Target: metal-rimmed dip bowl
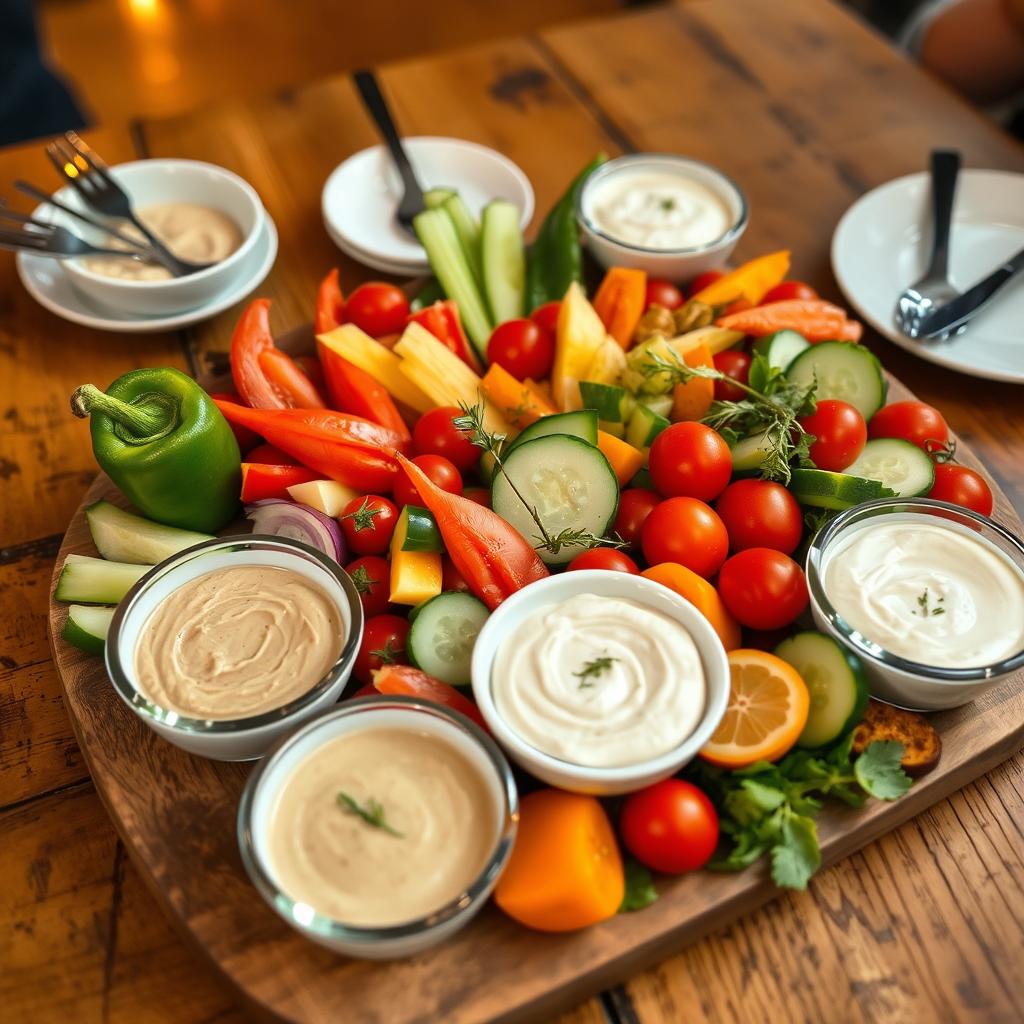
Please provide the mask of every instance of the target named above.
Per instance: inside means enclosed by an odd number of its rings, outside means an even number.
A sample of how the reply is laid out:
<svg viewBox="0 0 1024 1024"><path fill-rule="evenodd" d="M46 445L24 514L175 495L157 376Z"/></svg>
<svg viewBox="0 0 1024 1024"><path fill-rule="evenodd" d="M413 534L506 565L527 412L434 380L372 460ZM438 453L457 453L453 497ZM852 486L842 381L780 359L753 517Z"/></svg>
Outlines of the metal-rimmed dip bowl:
<svg viewBox="0 0 1024 1024"><path fill-rule="evenodd" d="M118 695L146 725L168 741L192 753L218 760L238 761L258 758L281 736L312 715L336 702L351 674L363 633L364 615L358 592L341 566L321 552L298 541L271 536L251 535L219 538L190 547L154 567L134 585L115 611L105 647L106 669ZM154 703L136 684L135 651L141 634L152 613L170 594L199 577L217 570L243 566L262 566L288 569L317 584L334 601L346 633L340 654L327 674L303 694L282 706L254 716L235 719L194 719Z"/></svg>
<svg viewBox="0 0 1024 1024"><path fill-rule="evenodd" d="M956 707L967 703L1024 666L1024 649L994 664L966 667L932 666L896 655L853 628L832 605L824 582L830 558L841 542L855 532L883 522L928 522L969 536L992 547L1017 568L1024 578L1024 542L988 517L956 505L927 498L887 498L864 503L840 514L820 530L809 546L805 567L813 617L818 628L860 657L865 666L873 695L890 703L914 710L931 711Z"/></svg>
<svg viewBox="0 0 1024 1024"><path fill-rule="evenodd" d="M492 739L473 722L444 706L404 696L354 698L318 716L281 741L250 775L242 794L236 825L242 861L256 889L276 913L301 935L336 952L365 959L392 959L412 955L440 942L462 928L484 906L511 854L518 821L518 794L510 766ZM426 915L403 923L375 927L350 925L318 912L312 905L294 900L277 881L269 848L271 822L277 797L292 773L324 744L348 734L377 729L398 729L433 736L449 744L478 770L493 801L495 829L491 851L483 867L458 896Z"/></svg>

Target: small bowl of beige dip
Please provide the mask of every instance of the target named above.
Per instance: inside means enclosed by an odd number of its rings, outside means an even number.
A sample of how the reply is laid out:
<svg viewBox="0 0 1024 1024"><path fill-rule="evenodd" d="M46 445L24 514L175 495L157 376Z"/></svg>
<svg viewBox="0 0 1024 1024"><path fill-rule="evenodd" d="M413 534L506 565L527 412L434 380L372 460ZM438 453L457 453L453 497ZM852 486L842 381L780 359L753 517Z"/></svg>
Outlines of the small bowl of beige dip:
<svg viewBox="0 0 1024 1024"><path fill-rule="evenodd" d="M359 595L345 572L332 560L305 544L283 538L256 536L220 538L194 546L157 565L140 580L117 607L105 649L108 673L119 695L138 717L165 739L193 753L219 760L257 759L288 730L337 701L349 677L362 636L363 614Z"/></svg>
<svg viewBox="0 0 1024 1024"><path fill-rule="evenodd" d="M252 881L269 905L291 926L310 939L337 952L370 960L409 956L441 941L465 925L486 902L511 852L518 815L517 789L508 764L491 738L457 711L409 697L379 697L352 699L312 720L280 743L250 776L239 804L238 835L242 859Z"/></svg>

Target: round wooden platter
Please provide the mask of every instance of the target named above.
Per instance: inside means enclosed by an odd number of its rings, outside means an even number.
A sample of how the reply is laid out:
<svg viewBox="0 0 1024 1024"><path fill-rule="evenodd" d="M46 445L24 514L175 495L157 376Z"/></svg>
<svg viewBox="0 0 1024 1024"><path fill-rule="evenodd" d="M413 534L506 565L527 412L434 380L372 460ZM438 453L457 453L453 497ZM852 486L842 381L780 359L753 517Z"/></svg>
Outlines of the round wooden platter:
<svg viewBox="0 0 1024 1024"><path fill-rule="evenodd" d="M172 919L226 977L249 1007L271 1018L317 1022L348 1020L394 1024L533 1019L570 1005L618 981L771 899L775 892L761 864L739 874L706 873L658 881L659 900L645 911L623 915L574 935L545 935L522 929L491 906L453 940L410 960L379 963L342 959L310 943L288 928L265 904L246 878L236 846L235 819L239 795L251 766L196 758L161 740L122 704L107 679L102 660L68 646L60 638L67 610L51 598L50 625L54 657L63 685L67 709L97 788L136 865ZM1020 674L969 706L931 716L943 738L940 765L894 804L873 803L861 811L828 809L819 821L822 851L826 864L846 856L1003 761L1024 744L1024 693ZM70 524L56 562L54 578L68 553L95 554L83 508L102 498L127 504L106 476L98 476ZM1019 533L1021 524L1008 500L989 477L996 499L995 518ZM295 354L310 350L312 339L308 327L278 342ZM892 379L892 398L912 397L907 389ZM963 446L958 453L964 463L982 468Z"/></svg>

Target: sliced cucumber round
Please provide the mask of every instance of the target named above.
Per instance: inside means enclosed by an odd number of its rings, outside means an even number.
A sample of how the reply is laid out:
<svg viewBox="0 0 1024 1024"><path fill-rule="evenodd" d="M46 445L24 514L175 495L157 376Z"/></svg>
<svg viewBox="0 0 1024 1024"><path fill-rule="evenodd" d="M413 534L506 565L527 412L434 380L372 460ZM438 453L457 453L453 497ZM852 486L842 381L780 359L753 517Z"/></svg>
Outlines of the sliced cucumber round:
<svg viewBox="0 0 1024 1024"><path fill-rule="evenodd" d="M577 437L555 434L515 446L504 460L505 473L497 472L492 483L492 509L534 544L542 545L541 532L530 511L535 510L548 536L554 538L566 531L585 531L599 537L604 536L614 520L618 504L618 482L611 465L598 448ZM538 546L540 557L548 564L564 564L583 550L577 545L562 544L557 551Z"/></svg>
<svg viewBox="0 0 1024 1024"><path fill-rule="evenodd" d="M858 344L846 342L830 341L814 345L797 356L786 370L786 376L791 382L804 386L817 382L815 396L817 400L835 399L844 401L856 407L867 421L886 401L887 383L880 363L869 350Z"/></svg>
<svg viewBox="0 0 1024 1024"><path fill-rule="evenodd" d="M878 480L868 479L846 473L839 473L815 469L797 469L792 471L789 489L799 502L810 506L834 510L844 510L867 501L893 496L893 492Z"/></svg>
<svg viewBox="0 0 1024 1024"><path fill-rule="evenodd" d="M784 329L758 339L753 346L754 350L764 353L770 365L785 371L795 358L810 347L810 343L801 335L792 329Z"/></svg>
<svg viewBox="0 0 1024 1024"><path fill-rule="evenodd" d="M798 746L809 748L821 747L847 734L862 718L869 699L868 681L861 662L830 637L817 632L802 632L785 640L775 648L775 654L794 668L805 682L810 696L810 709L805 727L797 741Z"/></svg>
<svg viewBox="0 0 1024 1024"><path fill-rule="evenodd" d="M731 454L734 472L739 475L749 475L760 470L772 446L765 433L760 433L739 440L731 447Z"/></svg>
<svg viewBox="0 0 1024 1024"><path fill-rule="evenodd" d="M597 446L599 416L592 408L544 416L527 427L515 438L506 451L506 457L513 450L521 445L538 438L557 434L575 436L592 445Z"/></svg>
<svg viewBox="0 0 1024 1024"><path fill-rule="evenodd" d="M859 457L846 469L847 473L878 481L890 488L900 497L924 496L930 491L934 483L935 474L933 460L917 446L903 439L882 438L868 441Z"/></svg>
<svg viewBox="0 0 1024 1024"><path fill-rule="evenodd" d="M448 591L434 597L417 607L407 639L407 650L414 664L428 674L452 685L468 685L471 680L471 659L477 636L489 614L487 607L475 597L464 592Z"/></svg>

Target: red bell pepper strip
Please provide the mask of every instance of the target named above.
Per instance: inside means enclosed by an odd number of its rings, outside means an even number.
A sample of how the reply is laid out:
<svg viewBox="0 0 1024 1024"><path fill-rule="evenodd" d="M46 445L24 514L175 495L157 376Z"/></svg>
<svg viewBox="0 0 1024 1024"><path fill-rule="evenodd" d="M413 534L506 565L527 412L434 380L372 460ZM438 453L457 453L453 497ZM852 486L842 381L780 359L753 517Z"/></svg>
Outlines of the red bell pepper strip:
<svg viewBox="0 0 1024 1024"><path fill-rule="evenodd" d="M229 423L238 443L240 452L244 455L252 449L261 444L262 440L257 433L239 424ZM233 403L239 403L239 396L233 392L212 392L208 395L215 400L221 400Z"/></svg>
<svg viewBox="0 0 1024 1024"><path fill-rule="evenodd" d="M420 468L398 453L398 463L435 519L450 558L475 595L493 610L504 600L528 584L548 576L548 570L529 541L497 514L469 498L447 492L435 485Z"/></svg>
<svg viewBox="0 0 1024 1024"><path fill-rule="evenodd" d="M321 396L325 396L327 392L323 369L318 356L311 354L295 356L295 362L306 375Z"/></svg>
<svg viewBox="0 0 1024 1024"><path fill-rule="evenodd" d="M303 466L295 465L277 465L258 463L243 462L241 466L242 474L241 499L244 504L270 498L288 498L287 488L294 485L312 481L319 478L318 474Z"/></svg>
<svg viewBox="0 0 1024 1024"><path fill-rule="evenodd" d="M416 322L428 331L451 351L470 366L475 372L480 373L482 368L463 330L456 303L451 300L437 301L410 315L407 322Z"/></svg>
<svg viewBox="0 0 1024 1024"><path fill-rule="evenodd" d="M345 301L340 286L338 269L333 267L320 284L317 296L315 315L315 333L319 334L328 332L345 322Z"/></svg>
<svg viewBox="0 0 1024 1024"><path fill-rule="evenodd" d="M862 325L856 321L848 320L846 313L842 308L821 300L786 300L731 313L720 317L715 321L718 326L758 337L784 329L794 330L812 343L832 339L857 342L862 334Z"/></svg>
<svg viewBox="0 0 1024 1024"><path fill-rule="evenodd" d="M296 361L275 347L261 351L258 356L258 366L268 381L287 396L292 406L298 408L326 408L326 403L308 375Z"/></svg>
<svg viewBox="0 0 1024 1024"><path fill-rule="evenodd" d="M245 462L280 466L297 465L296 461L282 450L270 444L262 443L250 450L246 455Z"/></svg>
<svg viewBox="0 0 1024 1024"><path fill-rule="evenodd" d="M418 669L399 665L386 665L373 672L373 685L378 693L393 695L404 695L439 704L461 713L486 731L490 731L476 704L471 701L454 687L432 677ZM362 695L361 690L356 696Z"/></svg>

